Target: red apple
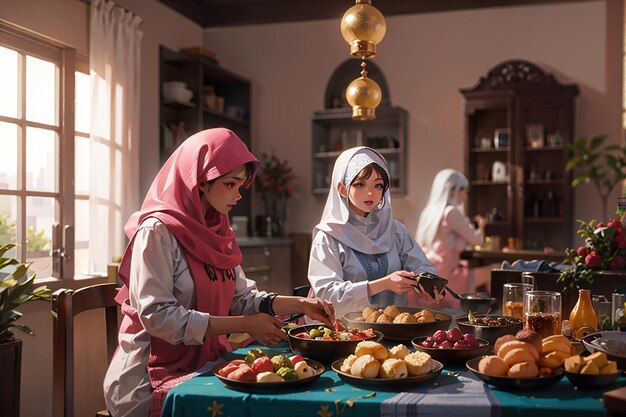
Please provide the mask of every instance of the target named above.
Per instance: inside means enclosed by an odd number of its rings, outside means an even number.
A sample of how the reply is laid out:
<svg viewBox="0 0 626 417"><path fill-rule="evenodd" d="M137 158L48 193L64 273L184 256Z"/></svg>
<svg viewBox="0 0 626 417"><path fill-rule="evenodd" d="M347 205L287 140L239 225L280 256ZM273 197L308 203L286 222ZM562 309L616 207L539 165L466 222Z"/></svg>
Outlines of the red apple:
<svg viewBox="0 0 626 417"><path fill-rule="evenodd" d="M252 370L257 374L263 372L273 372L273 365L271 359L267 356L263 356L254 360L254 361L251 366Z"/></svg>
<svg viewBox="0 0 626 417"><path fill-rule="evenodd" d="M440 343L447 340L446 332L443 330L437 330L433 335L432 337L435 342Z"/></svg>
<svg viewBox="0 0 626 417"><path fill-rule="evenodd" d="M463 337L463 339L468 348L474 348L479 346L479 343L475 336L470 334L465 334Z"/></svg>
<svg viewBox="0 0 626 417"><path fill-rule="evenodd" d="M450 341L446 340L441 343L440 344L438 348L441 349L451 349L453 348L453 344Z"/></svg>
<svg viewBox="0 0 626 417"><path fill-rule="evenodd" d="M463 336L461 332L458 328L451 328L453 329L449 329L446 333L447 340L448 340L453 343L457 342L463 338Z"/></svg>
<svg viewBox="0 0 626 417"><path fill-rule="evenodd" d="M466 342L461 339L454 343L453 348L456 349L464 349L468 348Z"/></svg>
<svg viewBox="0 0 626 417"><path fill-rule="evenodd" d="M256 375L252 368L245 364L241 364L237 369L232 372L228 374L227 378L236 380L240 381L244 381L255 382L256 380Z"/></svg>

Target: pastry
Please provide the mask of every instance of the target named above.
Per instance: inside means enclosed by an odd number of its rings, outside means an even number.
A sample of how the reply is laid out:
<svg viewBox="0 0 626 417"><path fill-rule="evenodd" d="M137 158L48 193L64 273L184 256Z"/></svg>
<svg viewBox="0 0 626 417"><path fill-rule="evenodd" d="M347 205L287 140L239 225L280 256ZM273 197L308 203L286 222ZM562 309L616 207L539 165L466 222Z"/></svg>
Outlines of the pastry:
<svg viewBox="0 0 626 417"><path fill-rule="evenodd" d="M388 305L383 311L384 314L391 318L392 321L396 316L400 314L400 312L395 305Z"/></svg>
<svg viewBox="0 0 626 417"><path fill-rule="evenodd" d="M377 310L376 310L372 312L367 316L365 317L365 321L368 322L375 322L382 313L381 313Z"/></svg>
<svg viewBox="0 0 626 417"><path fill-rule="evenodd" d="M402 359L392 358L387 358L382 364L379 371L379 377L385 379L397 379L406 378L408 375L408 371L406 363Z"/></svg>
<svg viewBox="0 0 626 417"><path fill-rule="evenodd" d="M508 352L515 349L523 349L527 351L533 357L533 361L537 361L539 358L537 351L528 343L517 340L511 340L501 345L497 353L498 356L504 359Z"/></svg>
<svg viewBox="0 0 626 417"><path fill-rule="evenodd" d="M407 312L403 312L394 318L393 323L406 324L415 324L418 322L417 321L411 314Z"/></svg>
<svg viewBox="0 0 626 417"><path fill-rule="evenodd" d="M362 316L363 318L367 318L370 314L378 310L370 306L368 306L364 308L362 312Z"/></svg>
<svg viewBox="0 0 626 417"><path fill-rule="evenodd" d="M565 370L572 373L579 373L585 363L580 355L575 355L565 359L564 364Z"/></svg>
<svg viewBox="0 0 626 417"><path fill-rule="evenodd" d="M543 339L543 342L551 341L555 341L557 342L562 343L571 347L571 341L566 337L562 335L553 335L547 337Z"/></svg>
<svg viewBox="0 0 626 417"><path fill-rule="evenodd" d="M345 359L344 360L340 368L341 371L344 372L349 373L351 368L353 364L356 360L357 356L353 354L351 354Z"/></svg>
<svg viewBox="0 0 626 417"><path fill-rule="evenodd" d="M432 370L432 361L431 357L427 353L418 351L409 354L405 356L404 360L407 366L408 371L410 375L415 376L425 374Z"/></svg>
<svg viewBox="0 0 626 417"><path fill-rule="evenodd" d="M530 350L535 348L530 347L528 348L517 348L509 350L502 358L511 368L514 365L519 363L526 362L535 364L535 360Z"/></svg>
<svg viewBox="0 0 626 417"><path fill-rule="evenodd" d="M594 364L598 369L604 366L607 362L607 357L606 353L597 351L582 359L586 362L589 363L589 362L593 362Z"/></svg>
<svg viewBox="0 0 626 417"><path fill-rule="evenodd" d="M510 335L505 335L498 338L495 343L493 348L493 352L497 354L501 346L505 343L509 341L516 340L515 336L508 334Z"/></svg>
<svg viewBox="0 0 626 417"><path fill-rule="evenodd" d="M618 372L617 365L615 361L607 361L607 362L604 366L599 369L601 375L602 374L614 374Z"/></svg>
<svg viewBox="0 0 626 417"><path fill-rule="evenodd" d="M381 313L376 320L377 323L391 323L393 322L391 317L390 317L384 313Z"/></svg>
<svg viewBox="0 0 626 417"><path fill-rule="evenodd" d="M481 373L494 376L506 376L508 372L509 367L504 360L499 357L494 355L484 357L479 361L478 365L478 369Z"/></svg>
<svg viewBox="0 0 626 417"><path fill-rule="evenodd" d="M599 368L591 361L587 362L586 360L582 368L581 367L580 374L593 375L599 375Z"/></svg>
<svg viewBox="0 0 626 417"><path fill-rule="evenodd" d="M388 352L386 348L378 342L370 341L363 341L358 343L355 349L355 355L358 357L369 354L376 358L378 360L385 360L388 356Z"/></svg>
<svg viewBox="0 0 626 417"><path fill-rule="evenodd" d="M403 344L399 344L389 349L389 357L391 358L404 359L406 355L410 353L409 349L404 345Z"/></svg>
<svg viewBox="0 0 626 417"><path fill-rule="evenodd" d="M515 336L516 339L527 343L534 347L538 355L542 353L542 339L540 335L536 332L532 330L528 329L521 329Z"/></svg>
<svg viewBox="0 0 626 417"><path fill-rule="evenodd" d="M371 355L367 354L357 358L353 364L350 370L351 375L366 378L375 378L378 374L380 367L380 363Z"/></svg>
<svg viewBox="0 0 626 417"><path fill-rule="evenodd" d="M571 352L571 346L560 342L561 341L554 340L550 340L548 341L543 341L542 346L542 352L545 353L553 351L560 351L569 355Z"/></svg>
<svg viewBox="0 0 626 417"><path fill-rule="evenodd" d="M534 362L520 362L522 363L517 363L510 367L507 376L514 378L531 378L539 376L539 370Z"/></svg>
<svg viewBox="0 0 626 417"><path fill-rule="evenodd" d="M428 323L435 322L435 318L433 314L430 311L426 310L422 310L414 314L414 318L416 319L418 323Z"/></svg>

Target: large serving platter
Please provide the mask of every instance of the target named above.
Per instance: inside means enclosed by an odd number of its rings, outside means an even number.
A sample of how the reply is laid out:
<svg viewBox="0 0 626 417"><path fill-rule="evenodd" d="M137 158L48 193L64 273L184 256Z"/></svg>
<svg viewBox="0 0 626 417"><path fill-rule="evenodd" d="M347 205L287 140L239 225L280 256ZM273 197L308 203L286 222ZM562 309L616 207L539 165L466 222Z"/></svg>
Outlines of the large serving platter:
<svg viewBox="0 0 626 417"><path fill-rule="evenodd" d="M367 378L355 376L349 373L344 372L340 369L344 359L340 359L332 363L331 367L339 376L343 381L351 385L362 386L381 389L390 388L409 388L423 383L436 378L440 375L444 365L440 362L433 359L431 371L425 374L399 379Z"/></svg>
<svg viewBox="0 0 626 417"><path fill-rule="evenodd" d="M359 321L355 319L361 316L361 312L353 312L345 314L342 319L346 327L355 327L359 329L366 329L370 328L380 332L384 335L384 338L389 340L408 341L421 336L431 336L436 330L447 330L450 326L453 319L451 315L435 310L430 309L414 308L405 307L405 308L398 307L399 312L407 312L414 314L422 310L429 310L435 317L436 321L431 323L416 323L412 324L390 323L383 323Z"/></svg>
<svg viewBox="0 0 626 417"><path fill-rule="evenodd" d="M263 382L241 381L230 379L222 376L218 374L219 370L228 364L228 362L217 365L211 370L219 380L227 387L242 391L251 392L263 391L270 392L281 392L286 389L291 389L306 385L311 383L318 379L325 370L324 365L314 360L307 358L304 359L312 370L312 375L308 377L296 380L276 382Z"/></svg>

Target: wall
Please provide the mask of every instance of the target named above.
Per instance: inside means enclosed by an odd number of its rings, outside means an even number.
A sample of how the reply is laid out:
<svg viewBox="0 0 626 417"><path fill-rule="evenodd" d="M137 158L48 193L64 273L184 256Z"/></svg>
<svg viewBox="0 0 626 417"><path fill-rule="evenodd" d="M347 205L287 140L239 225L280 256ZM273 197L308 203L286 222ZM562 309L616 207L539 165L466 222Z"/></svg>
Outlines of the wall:
<svg viewBox="0 0 626 417"><path fill-rule="evenodd" d="M200 27L155 0L115 0L115 3L143 17L142 31L141 84L141 193L144 194L159 167L158 148L159 128L158 119L159 115L158 56L159 45L163 44L173 49L202 44L203 31ZM20 336L23 341L21 396L21 417L44 417L52 415L52 323L49 303L35 302L20 309L25 314L23 322L35 331L36 337ZM82 52L87 52L89 48L89 7L81 0L0 0L0 19L4 20L73 47ZM95 415L96 411L104 408L101 388L106 365L102 318L93 311L78 317L76 348L76 385L77 389L75 415ZM77 286L89 284L85 282L68 283Z"/></svg>
<svg viewBox="0 0 626 417"><path fill-rule="evenodd" d="M382 69L390 86L392 104L407 108L409 115L408 195L393 200L396 217L404 221L411 232L415 230L419 214L426 200L433 177L438 170L447 167L463 170L464 103L459 88L472 86L495 65L504 60L516 58L531 60L553 74L563 83L578 83L581 93L576 103L576 135L610 134L610 140L617 143L620 137L622 69L621 37L623 13L621 2L610 0L565 4L499 8L387 17L387 35L379 47L376 62ZM250 78L253 84L253 146L256 154L274 151L281 157L289 159L299 179L297 197L290 202L286 227L293 232L309 233L320 217L326 198L313 196L310 191L311 153L311 117L314 110L322 109L326 84L333 70L348 57L348 47L340 33L339 18L332 20L207 30L205 37L205 46L216 51L221 64ZM575 217L580 218L598 217L601 205L595 198L595 190L587 185L576 190Z"/></svg>

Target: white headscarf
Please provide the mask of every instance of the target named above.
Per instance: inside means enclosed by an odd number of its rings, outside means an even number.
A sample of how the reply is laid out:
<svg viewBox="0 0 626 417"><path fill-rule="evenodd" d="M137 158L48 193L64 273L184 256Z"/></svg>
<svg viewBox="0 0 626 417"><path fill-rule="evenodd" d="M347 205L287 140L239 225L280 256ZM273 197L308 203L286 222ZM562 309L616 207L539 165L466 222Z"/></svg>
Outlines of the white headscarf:
<svg viewBox="0 0 626 417"><path fill-rule="evenodd" d="M430 248L434 240L446 208L449 205L453 205L458 208L460 212L464 214L464 208L462 203L459 203L457 197L461 189L468 187L469 183L466 177L460 172L453 169L444 169L437 173L434 179L428 201L420 216L416 236L416 240L421 247ZM451 190L455 190L453 197Z"/></svg>
<svg viewBox="0 0 626 417"><path fill-rule="evenodd" d="M351 182L365 166L374 163L383 168L389 178L389 173L386 161L381 154L368 147L356 147L344 151L337 159L334 166L330 190L320 223L314 228L313 235L320 229L339 241L357 251L367 254L375 254L386 253L391 249L393 242L393 226L394 222L389 188L385 191L381 202L365 217L358 216L350 209L348 201L348 193L345 199L339 194L338 184L343 183L349 188Z"/></svg>

